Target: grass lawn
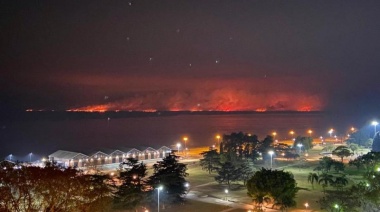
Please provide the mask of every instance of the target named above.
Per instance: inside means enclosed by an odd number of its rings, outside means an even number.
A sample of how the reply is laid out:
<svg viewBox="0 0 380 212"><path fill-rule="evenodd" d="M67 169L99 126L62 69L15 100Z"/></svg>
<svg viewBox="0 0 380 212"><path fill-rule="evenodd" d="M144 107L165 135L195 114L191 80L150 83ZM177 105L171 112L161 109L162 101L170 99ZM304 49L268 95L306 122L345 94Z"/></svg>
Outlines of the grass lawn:
<svg viewBox="0 0 380 212"><path fill-rule="evenodd" d="M308 176L318 164L318 160L321 156L319 154L322 148L318 146L317 148L308 151L307 161L278 159L273 161L273 168L277 168L286 171L290 172L293 174L298 186L304 189L299 191L296 197L297 206L288 210L289 211L320 211L320 207L317 201L324 195L322 186L315 182L313 187L308 181ZM234 184L229 188L224 184L218 184L214 179L216 173L208 174L207 170L202 170L198 163L188 166L189 177L187 178L191 185L190 189L199 192L199 194L222 199L226 198L225 189L229 189L228 196L229 201L251 204L251 199L247 195L247 190L241 181L239 184ZM189 201L185 206L177 206L182 208L177 208L177 211L192 211L196 210L201 211L221 211L228 208L225 206L216 205L212 204L193 201ZM346 169L344 173L347 174L349 182L349 186L362 180L365 170L357 170L356 167L350 167L346 163ZM267 160L266 164L263 162L255 164L256 169L260 169L262 166L269 168L270 164ZM233 209L228 211L236 212L247 211L242 209ZM332 170L331 174L335 176L340 174ZM305 210L305 202L309 205L308 210ZM334 189L333 187L329 186L326 190ZM169 212L173 210L165 210Z"/></svg>
<svg viewBox="0 0 380 212"><path fill-rule="evenodd" d="M173 205L175 206L166 207L164 211L163 209L162 211L169 212L192 212L196 211L201 212L205 211L206 212L218 212L229 209L231 207L226 206L208 203L198 201L188 200L187 200L185 204L181 205ZM152 210L150 211L155 211L153 210Z"/></svg>

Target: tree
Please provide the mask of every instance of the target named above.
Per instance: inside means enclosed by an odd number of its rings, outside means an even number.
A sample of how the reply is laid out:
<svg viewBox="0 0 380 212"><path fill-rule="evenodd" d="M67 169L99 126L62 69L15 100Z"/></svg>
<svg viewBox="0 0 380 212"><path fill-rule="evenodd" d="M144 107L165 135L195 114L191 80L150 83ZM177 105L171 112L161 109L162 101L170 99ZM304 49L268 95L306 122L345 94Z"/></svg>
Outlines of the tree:
<svg viewBox="0 0 380 212"><path fill-rule="evenodd" d="M92 211L110 211L113 196L112 189L112 181L107 175L85 175L81 172L75 169L58 167L53 164L48 164L45 168L35 167L28 167L24 166L14 169L0 169L0 211Z"/></svg>
<svg viewBox="0 0 380 212"><path fill-rule="evenodd" d="M354 155L356 151L360 149L359 148L358 144L354 143L350 143L349 145L349 149L353 152Z"/></svg>
<svg viewBox="0 0 380 212"><path fill-rule="evenodd" d="M322 171L324 173L329 172L334 163L334 160L332 158L328 157L324 156L326 157L320 158L318 166L313 170L316 171Z"/></svg>
<svg viewBox="0 0 380 212"><path fill-rule="evenodd" d="M238 179L244 182L243 183L245 186L247 181L247 180L251 178L253 176L254 172L253 166L249 160L243 160L238 168L239 177Z"/></svg>
<svg viewBox="0 0 380 212"><path fill-rule="evenodd" d="M207 170L211 175L211 172L216 171L220 165L220 156L217 152L216 150L209 150L211 151L206 151L201 153L201 154L203 157L203 159L200 159L200 164L202 168L202 169Z"/></svg>
<svg viewBox="0 0 380 212"><path fill-rule="evenodd" d="M218 174L219 175L215 176L215 180L219 183L225 183L230 187L231 182L238 181L240 176L239 169L230 162L226 161L228 162L223 163L220 169L217 170Z"/></svg>
<svg viewBox="0 0 380 212"><path fill-rule="evenodd" d="M145 164L133 158L128 158L126 162L121 163L120 166L122 169L120 173L120 178L121 184L118 188L115 198L115 207L121 209L134 209L140 205L141 205L144 200L146 195L145 192L147 188L146 187L144 180L147 174L147 169Z"/></svg>
<svg viewBox="0 0 380 212"><path fill-rule="evenodd" d="M346 146L338 146L334 151L333 149L332 154L338 156L336 157L340 157L342 162L343 162L343 158L346 157L351 156L352 154L351 150Z"/></svg>
<svg viewBox="0 0 380 212"><path fill-rule="evenodd" d="M273 207L278 206L281 210L285 210L289 207L296 206L295 198L296 194L300 188L298 187L294 178L292 174L288 172L284 172L283 170L275 170L262 168L262 169L256 172L252 178L248 180L247 185L248 195L253 198L253 201L261 206L267 196L273 200Z"/></svg>
<svg viewBox="0 0 380 212"><path fill-rule="evenodd" d="M295 138L294 146L297 147L298 144L302 144L302 148L306 151L307 151L313 148L313 139L310 137L297 136L296 140Z"/></svg>
<svg viewBox="0 0 380 212"><path fill-rule="evenodd" d="M325 173L321 173L323 174L319 175L319 179L318 183L321 184L322 184L324 194L325 192L326 194L326 187L328 187L328 185L332 185L334 182L333 175L332 175Z"/></svg>
<svg viewBox="0 0 380 212"><path fill-rule="evenodd" d="M333 160L332 166L333 166L335 171L338 172L343 172L345 170L345 166L344 163L339 161Z"/></svg>
<svg viewBox="0 0 380 212"><path fill-rule="evenodd" d="M348 183L348 181L346 177L344 176L346 175L344 175L336 177L333 183L331 184L338 190L342 190L344 186L346 186Z"/></svg>
<svg viewBox="0 0 380 212"><path fill-rule="evenodd" d="M308 182L312 184L312 188L314 189L314 182L318 182L319 178L319 176L315 173L309 173L308 178Z"/></svg>
<svg viewBox="0 0 380 212"><path fill-rule="evenodd" d="M161 194L163 195L162 201L170 203L178 203L183 202L183 198L187 191L186 184L187 182L185 178L188 176L187 169L187 165L182 163L178 163L178 156L170 154L162 160L153 165L154 172L152 176L149 177L147 184L152 188L151 195L155 195L157 193L153 190L160 186L164 186Z"/></svg>
<svg viewBox="0 0 380 212"><path fill-rule="evenodd" d="M331 212L339 212L348 211L352 212L361 211L363 210L358 210L358 207L360 207L360 203L358 200L358 196L355 191L346 191L341 190L337 191L329 191L325 196L321 198L317 201L320 205L321 209L324 210Z"/></svg>

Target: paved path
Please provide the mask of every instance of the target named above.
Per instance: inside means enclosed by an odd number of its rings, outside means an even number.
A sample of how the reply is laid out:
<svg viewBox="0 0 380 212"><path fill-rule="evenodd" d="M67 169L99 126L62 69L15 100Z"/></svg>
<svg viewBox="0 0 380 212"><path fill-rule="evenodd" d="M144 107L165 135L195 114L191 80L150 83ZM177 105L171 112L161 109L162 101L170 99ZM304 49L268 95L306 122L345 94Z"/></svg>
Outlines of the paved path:
<svg viewBox="0 0 380 212"><path fill-rule="evenodd" d="M237 202L228 201L213 197L212 197L205 195L201 195L203 194L197 191L190 191L186 196L187 199L204 202L214 204L222 205L230 207L230 208L224 210L221 212L227 212L235 209L239 209L252 210L253 206L252 205L243 203ZM276 210L268 208L267 208L264 210L269 212L273 211L278 211Z"/></svg>

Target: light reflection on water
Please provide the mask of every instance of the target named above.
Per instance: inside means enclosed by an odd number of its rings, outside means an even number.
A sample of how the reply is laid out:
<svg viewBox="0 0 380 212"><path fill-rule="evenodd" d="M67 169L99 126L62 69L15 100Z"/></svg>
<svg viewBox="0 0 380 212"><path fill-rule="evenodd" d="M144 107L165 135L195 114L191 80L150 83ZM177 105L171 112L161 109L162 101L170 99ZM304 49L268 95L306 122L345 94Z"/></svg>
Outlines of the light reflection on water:
<svg viewBox="0 0 380 212"><path fill-rule="evenodd" d="M189 136L188 147L211 145L217 142L214 135L241 131L258 135L260 140L275 130L277 133L276 139L290 138L289 131L294 130L297 135L306 135L308 129L313 129L313 136L327 136L327 130L332 127L338 128L342 126L347 127L351 125L349 123L341 124L341 126L334 125L331 123L338 124L337 120L322 113L313 114L303 113L280 114L244 114L222 115L180 115L176 116L129 118L97 119L64 120L56 121L47 120L29 121L28 122L16 121L8 124L6 129L2 131L0 137L2 145L0 153L3 157L10 153L17 154L26 154L30 152L37 152L47 154L59 149L84 152L104 148L131 147L153 145L165 145L170 146L181 140L184 135Z"/></svg>

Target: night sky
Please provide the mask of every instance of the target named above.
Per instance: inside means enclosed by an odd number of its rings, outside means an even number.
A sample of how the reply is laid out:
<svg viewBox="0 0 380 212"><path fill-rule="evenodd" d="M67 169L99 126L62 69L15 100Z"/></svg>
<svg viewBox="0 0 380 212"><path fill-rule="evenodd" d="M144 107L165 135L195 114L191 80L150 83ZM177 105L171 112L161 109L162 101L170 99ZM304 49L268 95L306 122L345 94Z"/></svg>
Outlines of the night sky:
<svg viewBox="0 0 380 212"><path fill-rule="evenodd" d="M75 109L86 110L255 110L297 110L301 111L318 110L354 112L378 112L380 107L380 1L235 1L127 1L10 1L0 1L0 107L4 110L23 110L30 109L63 110Z"/></svg>

